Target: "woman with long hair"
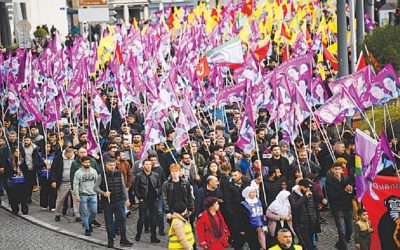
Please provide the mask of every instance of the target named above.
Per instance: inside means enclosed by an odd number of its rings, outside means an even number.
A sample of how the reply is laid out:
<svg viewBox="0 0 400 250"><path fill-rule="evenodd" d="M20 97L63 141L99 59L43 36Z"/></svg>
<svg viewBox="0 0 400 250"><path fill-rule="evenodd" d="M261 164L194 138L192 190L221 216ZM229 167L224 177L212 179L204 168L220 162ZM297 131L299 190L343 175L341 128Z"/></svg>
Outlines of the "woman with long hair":
<svg viewBox="0 0 400 250"><path fill-rule="evenodd" d="M205 249L216 250L220 250L225 248L229 246L228 238L230 234L229 230L221 213L219 210L219 199L214 197L208 197L203 201L205 209L199 216L196 225L196 231L198 238L198 246Z"/></svg>
<svg viewBox="0 0 400 250"><path fill-rule="evenodd" d="M8 160L8 165L5 171L6 189L9 201L10 202L13 214L17 215L19 211L19 204L21 204L21 210L23 214L27 214L28 212L27 198L28 192L28 188L27 183L25 177L27 173L28 169L24 159L21 158L20 151L17 147L13 147L11 155Z"/></svg>

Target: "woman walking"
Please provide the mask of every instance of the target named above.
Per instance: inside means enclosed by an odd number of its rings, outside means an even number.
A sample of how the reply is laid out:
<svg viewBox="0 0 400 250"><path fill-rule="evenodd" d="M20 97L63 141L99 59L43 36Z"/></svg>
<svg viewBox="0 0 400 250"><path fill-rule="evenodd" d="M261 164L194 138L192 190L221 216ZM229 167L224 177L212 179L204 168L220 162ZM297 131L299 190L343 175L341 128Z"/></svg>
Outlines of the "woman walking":
<svg viewBox="0 0 400 250"><path fill-rule="evenodd" d="M228 238L230 234L229 230L221 213L219 210L218 198L212 197L207 197L203 202L205 209L199 216L196 225L196 231L198 238L198 242L199 247L206 249L215 250L220 250L225 248L229 246Z"/></svg>

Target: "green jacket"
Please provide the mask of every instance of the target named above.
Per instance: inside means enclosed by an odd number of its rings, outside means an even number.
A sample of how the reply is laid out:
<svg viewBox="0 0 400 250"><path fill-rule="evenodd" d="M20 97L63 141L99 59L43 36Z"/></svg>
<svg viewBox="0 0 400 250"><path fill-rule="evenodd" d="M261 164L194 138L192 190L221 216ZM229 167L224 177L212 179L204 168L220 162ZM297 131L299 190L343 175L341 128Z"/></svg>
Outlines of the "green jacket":
<svg viewBox="0 0 400 250"><path fill-rule="evenodd" d="M75 160L74 160L71 166L70 174L71 188L73 188L73 183L75 174L81 167L82 169L82 164L80 160L81 159L77 159ZM98 174L100 173L100 169L95 159L91 158L90 159L90 167L96 170Z"/></svg>

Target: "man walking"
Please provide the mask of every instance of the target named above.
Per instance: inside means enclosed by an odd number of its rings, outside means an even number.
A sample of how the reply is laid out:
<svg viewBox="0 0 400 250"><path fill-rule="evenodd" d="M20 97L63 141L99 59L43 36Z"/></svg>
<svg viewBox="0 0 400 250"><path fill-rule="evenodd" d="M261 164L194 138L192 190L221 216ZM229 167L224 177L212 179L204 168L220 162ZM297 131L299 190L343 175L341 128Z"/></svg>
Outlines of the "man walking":
<svg viewBox="0 0 400 250"><path fill-rule="evenodd" d="M161 183L158 174L152 171L152 165L150 160L147 159L143 161L142 170L136 177L133 189L135 194L139 201L139 219L137 223L137 233L135 239L136 241L140 241L141 233L142 235L143 226L147 212L149 213L151 233L151 243L159 243L160 241L156 236L157 214L157 200L159 196L161 189Z"/></svg>
<svg viewBox="0 0 400 250"><path fill-rule="evenodd" d="M126 224L125 207L129 207L129 199L125 182L124 181L124 177L121 172L117 170L115 161L110 160L105 163L106 167L105 172L103 172L98 176L95 187L95 191L103 196L101 200L103 209L108 239L108 247L110 248L114 247L115 228L113 224L115 218L116 225L120 230L121 239L119 245L128 247L134 244L127 240L126 233Z"/></svg>
<svg viewBox="0 0 400 250"><path fill-rule="evenodd" d="M350 184L349 178L343 174L342 163L338 162L334 162L332 170L334 175L328 174L326 185L328 198L334 217L339 236L339 240L335 245L338 249L343 250L348 250L347 243L351 238L352 232L352 224L353 212L352 210L353 188Z"/></svg>
<svg viewBox="0 0 400 250"><path fill-rule="evenodd" d="M71 187L70 175L72 162L74 161L74 153L72 148L67 148L57 155L52 163L51 170L51 187L57 190L57 196L55 214L55 221L60 221L60 218L63 206L65 200L68 196L69 192L73 193ZM81 221L79 214L79 203L75 197L73 200L73 208L76 221Z"/></svg>
<svg viewBox="0 0 400 250"><path fill-rule="evenodd" d="M75 174L73 184L73 188L77 202L80 202L80 212L83 226L85 230L85 236L90 236L92 231L92 223L95 219L97 211L97 197L96 193L94 189L97 177L97 171L90 167L90 157L85 156L81 158L82 166Z"/></svg>

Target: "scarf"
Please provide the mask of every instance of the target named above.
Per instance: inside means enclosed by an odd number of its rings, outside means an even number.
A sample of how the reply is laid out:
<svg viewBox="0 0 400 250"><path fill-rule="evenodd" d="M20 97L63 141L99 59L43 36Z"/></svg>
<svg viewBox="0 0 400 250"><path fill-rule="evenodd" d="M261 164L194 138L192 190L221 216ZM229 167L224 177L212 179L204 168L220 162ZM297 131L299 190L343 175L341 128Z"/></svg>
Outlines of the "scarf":
<svg viewBox="0 0 400 250"><path fill-rule="evenodd" d="M290 210L291 210L290 204L288 198L290 196L290 192L285 190L282 190L277 196L275 200L272 202L268 208L268 209L274 213L282 216L286 216L290 214Z"/></svg>
<svg viewBox="0 0 400 250"><path fill-rule="evenodd" d="M218 229L215 220L214 221L215 216L214 216L210 213L208 209L206 209L209 220L211 224L211 228L212 232L215 237L215 238L220 239L222 236L222 234L223 222L221 217L217 212L216 215L218 217L219 223L219 227Z"/></svg>

